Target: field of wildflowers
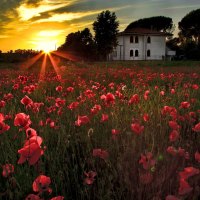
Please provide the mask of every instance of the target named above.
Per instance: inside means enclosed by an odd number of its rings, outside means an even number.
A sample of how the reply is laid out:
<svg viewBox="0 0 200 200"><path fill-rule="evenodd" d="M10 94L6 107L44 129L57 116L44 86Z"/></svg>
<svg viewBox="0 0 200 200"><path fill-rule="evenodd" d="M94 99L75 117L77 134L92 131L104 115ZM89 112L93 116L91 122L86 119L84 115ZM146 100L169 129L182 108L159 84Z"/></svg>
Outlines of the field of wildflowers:
<svg viewBox="0 0 200 200"><path fill-rule="evenodd" d="M193 71L192 69L184 71L181 67L171 69L167 67L163 70L146 67L125 67L121 66L111 67L99 67L69 66L65 65L54 70L49 69L41 70L2 69L0 75L0 199L5 200L89 200L199 200L200 194L200 67Z"/></svg>

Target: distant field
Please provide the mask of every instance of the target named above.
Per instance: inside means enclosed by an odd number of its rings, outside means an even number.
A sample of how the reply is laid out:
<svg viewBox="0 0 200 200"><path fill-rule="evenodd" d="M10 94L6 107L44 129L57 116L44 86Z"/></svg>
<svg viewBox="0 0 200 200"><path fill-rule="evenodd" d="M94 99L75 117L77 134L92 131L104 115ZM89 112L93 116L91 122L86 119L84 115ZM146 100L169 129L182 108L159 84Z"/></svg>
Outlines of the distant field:
<svg viewBox="0 0 200 200"><path fill-rule="evenodd" d="M199 70L200 65L200 61L119 61L99 62L79 62L67 61L64 59L60 59L59 62L59 66L66 65L72 65L82 67L115 67L113 68L119 67L117 68L124 67L149 67L159 69L157 68L163 69L167 67L167 70L169 69L168 67L170 67L170 69L176 69L176 67L191 70L191 66L193 70ZM2 63L0 61L0 69L5 68L3 69L8 68L15 69L20 67L21 65L22 64L26 64L26 62L22 63ZM32 66L36 67L40 67L42 63L41 59Z"/></svg>
<svg viewBox="0 0 200 200"><path fill-rule="evenodd" d="M41 60L34 63L29 62L21 63L0 63L0 184L0 200L63 200L63 196L67 200L196 200L200 198L200 62L189 61L173 62L150 61L132 62L101 62L95 63L75 62L54 58L52 65L49 59Z"/></svg>

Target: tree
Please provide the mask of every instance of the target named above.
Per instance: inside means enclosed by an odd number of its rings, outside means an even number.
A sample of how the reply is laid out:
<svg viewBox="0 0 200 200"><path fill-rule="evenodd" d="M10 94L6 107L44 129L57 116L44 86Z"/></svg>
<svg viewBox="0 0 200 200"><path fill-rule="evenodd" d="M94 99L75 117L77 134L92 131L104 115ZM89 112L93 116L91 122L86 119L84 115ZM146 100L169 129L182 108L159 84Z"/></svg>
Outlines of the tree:
<svg viewBox="0 0 200 200"><path fill-rule="evenodd" d="M199 60L200 58L200 50L199 46L194 42L196 41L188 41L185 43L183 43L181 47L182 47L183 51L184 54L187 59L194 60Z"/></svg>
<svg viewBox="0 0 200 200"><path fill-rule="evenodd" d="M95 41L97 46L97 50L99 55L101 59L105 60L107 57L113 50L117 45L118 44L117 39L117 35L119 31L118 29L119 25L119 23L117 20L117 18L114 12L112 13L108 10L102 12L97 16L97 20L93 23L93 29L95 33Z"/></svg>
<svg viewBox="0 0 200 200"><path fill-rule="evenodd" d="M152 29L157 31L161 31L170 34L174 31L175 27L175 25L173 23L172 18L167 17L163 16L155 16L153 17L140 19L129 24L125 30L131 29L134 28L143 28Z"/></svg>
<svg viewBox="0 0 200 200"><path fill-rule="evenodd" d="M200 45L200 13L200 9L197 9L192 11L182 18L182 20L178 23L178 27L180 31L179 34L179 36L188 41L188 40L193 41L197 44Z"/></svg>
<svg viewBox="0 0 200 200"><path fill-rule="evenodd" d="M66 37L65 43L60 47L59 46L58 50L63 51L69 51L72 53L77 55L78 56L88 60L93 59L95 52L95 45L92 34L88 28L86 28L83 30L68 34Z"/></svg>

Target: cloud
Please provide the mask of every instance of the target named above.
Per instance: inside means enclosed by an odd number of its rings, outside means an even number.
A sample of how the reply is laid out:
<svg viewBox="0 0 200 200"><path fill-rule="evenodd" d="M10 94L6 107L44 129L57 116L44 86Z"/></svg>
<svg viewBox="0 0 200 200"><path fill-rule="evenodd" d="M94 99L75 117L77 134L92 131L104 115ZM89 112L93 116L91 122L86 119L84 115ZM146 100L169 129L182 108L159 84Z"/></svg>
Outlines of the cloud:
<svg viewBox="0 0 200 200"><path fill-rule="evenodd" d="M38 6L31 7L25 3L21 4L16 10L18 14L21 21L27 21L35 17L41 16L41 12L42 13L49 11L48 12L59 8L64 7L70 4L69 2L63 3L57 3L55 4L51 2L47 1L43 1L39 3L38 2Z"/></svg>
<svg viewBox="0 0 200 200"><path fill-rule="evenodd" d="M0 35L0 39L9 38L9 36L7 35Z"/></svg>
<svg viewBox="0 0 200 200"><path fill-rule="evenodd" d="M43 37L55 37L59 35L65 31L61 30L46 30L44 31L40 31L38 34L38 36Z"/></svg>
<svg viewBox="0 0 200 200"><path fill-rule="evenodd" d="M82 12L72 13L68 13L54 14L48 18L40 19L32 23L52 22L59 22L70 21L76 19L82 18L88 16L96 14L97 14L101 11L92 11L88 12Z"/></svg>
<svg viewBox="0 0 200 200"><path fill-rule="evenodd" d="M161 9L164 10L174 10L185 9L192 8L196 8L200 7L200 4L196 5L182 5L167 7Z"/></svg>

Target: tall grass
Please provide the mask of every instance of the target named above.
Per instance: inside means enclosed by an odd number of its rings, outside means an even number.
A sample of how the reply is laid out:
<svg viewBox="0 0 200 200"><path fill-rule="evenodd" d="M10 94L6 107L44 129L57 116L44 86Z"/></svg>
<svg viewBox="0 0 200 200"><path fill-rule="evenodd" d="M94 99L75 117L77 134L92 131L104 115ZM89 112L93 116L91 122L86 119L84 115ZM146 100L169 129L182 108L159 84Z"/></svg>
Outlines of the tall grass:
<svg viewBox="0 0 200 200"><path fill-rule="evenodd" d="M200 70L199 63L193 63L193 66L188 63L176 63L177 65L171 63L149 62L132 63L124 62L120 63L96 63L90 64L80 63L76 66L66 65L61 70L62 80L56 79L56 73L49 69L43 80L38 83L40 65L33 67L28 71L14 70L1 70L0 79L1 100L6 100L6 107L0 108L0 112L5 115L9 114L12 118L5 121L11 128L0 135L0 164L12 163L15 169L11 180L0 175L0 199L6 199L21 200L33 192L32 183L40 173L51 178L52 193L44 199L49 199L54 196L62 195L69 200L90 200L118 200L127 199L140 200L165 199L167 195L174 195L180 199L197 199L200 194L198 188L200 179L199 175L189 180L193 190L183 195L179 194L179 172L183 171L185 167L191 166L199 169L199 163L194 157L200 146L200 134L191 129L200 121L200 89L194 90L191 86L195 84L200 85ZM45 151L35 166L29 166L27 161L23 164L17 164L19 157L18 151L23 145L26 139L25 130L19 131L19 127L14 126L13 122L16 114L21 112L29 115L32 122L31 127L36 130L39 136L43 138L43 148L45 145ZM167 123L172 119L169 114L162 114L163 106L170 106L176 108L178 116L176 120L180 127L180 137L174 142L170 142L169 135L172 130ZM26 94L35 102L45 103L37 113L27 109L20 101ZM151 152L156 165L145 170L140 162L141 154L145 155L147 152ZM167 152L168 146L174 146L177 150L180 146L189 154L188 158L178 155L174 156ZM84 181L86 177L84 173L92 170L98 173L92 185L87 185ZM115 96L114 104L106 106L101 96L110 92ZM88 115L91 122L81 126L74 126L79 115ZM109 156L105 159L93 156L93 149L102 149L108 152ZM138 135L131 128L131 124L137 122L144 126L144 131ZM32 93L23 92L24 85L38 84ZM138 104L129 104L130 97L137 93L140 99ZM101 105L101 110L95 115L91 115L90 110L95 104ZM60 98L66 101L64 106L55 107L55 98ZM68 109L68 104L79 101L79 106L73 110ZM152 175L152 180L146 182L141 179L142 175ZM187 109L181 108L180 104L185 101L189 102L191 106ZM109 120L101 123L101 114L108 114ZM27 76L27 82L19 84L19 76ZM85 93L88 89L93 91L95 97L90 97ZM49 118L56 123L52 129L47 122ZM119 134L113 137L111 129L119 129ZM4 95L12 92L13 98L8 101ZM149 97L146 101L143 96L146 90L150 91ZM115 91L119 91L124 95L121 99L117 97ZM16 91L12 88L16 82L21 86ZM144 121L143 116L146 112L149 116L149 121ZM74 87L74 92L67 92L67 87ZM62 86L63 90L59 92L55 90L57 86ZM196 117L191 117L190 112L194 112ZM47 111L53 105L52 113ZM43 126L39 125L41 120L45 122ZM171 94L171 89L175 89L175 94ZM113 88L108 85L114 83ZM159 94L164 91L164 95ZM57 114L60 109L61 114Z"/></svg>

